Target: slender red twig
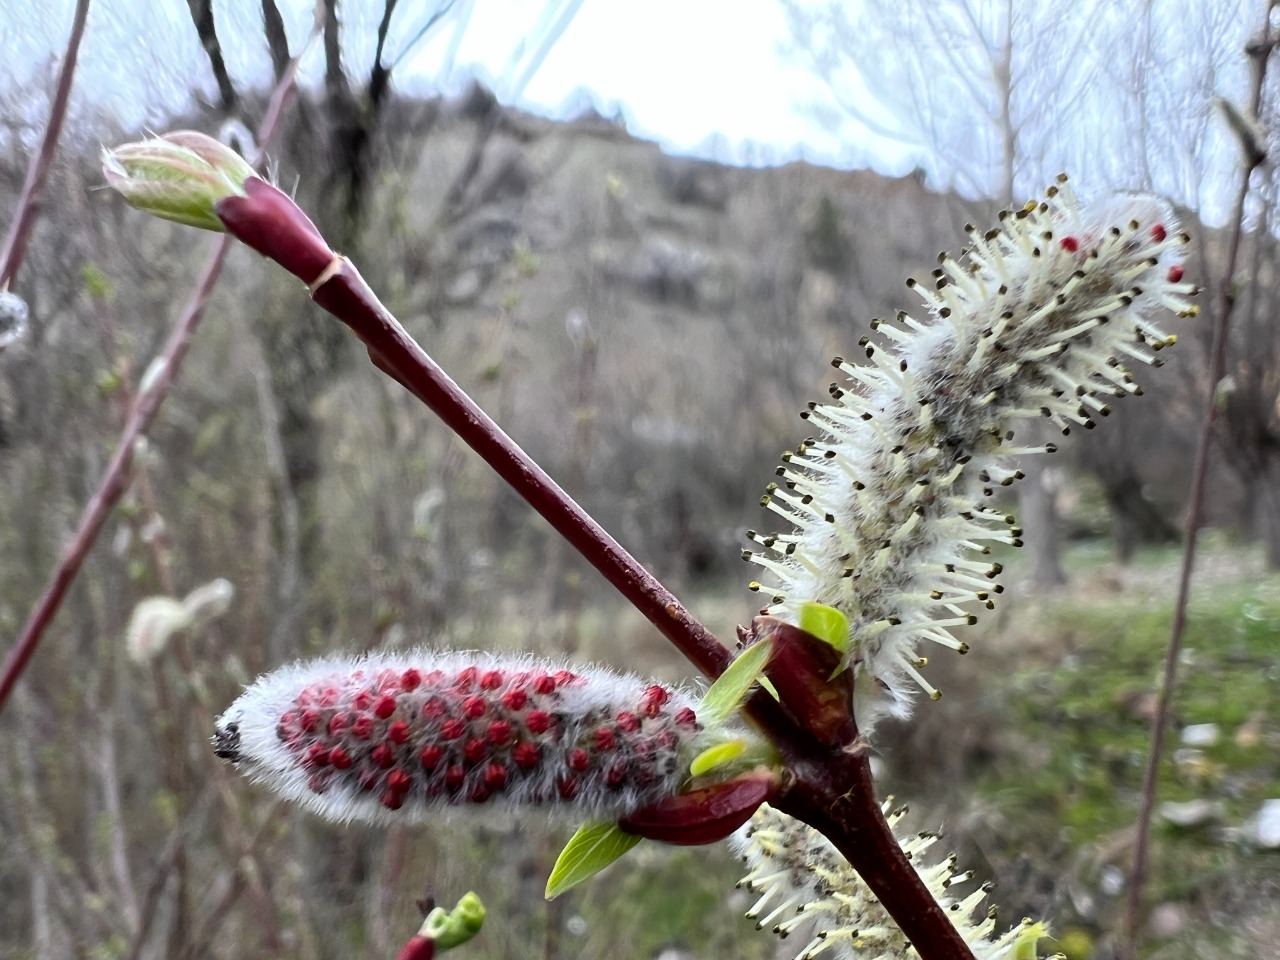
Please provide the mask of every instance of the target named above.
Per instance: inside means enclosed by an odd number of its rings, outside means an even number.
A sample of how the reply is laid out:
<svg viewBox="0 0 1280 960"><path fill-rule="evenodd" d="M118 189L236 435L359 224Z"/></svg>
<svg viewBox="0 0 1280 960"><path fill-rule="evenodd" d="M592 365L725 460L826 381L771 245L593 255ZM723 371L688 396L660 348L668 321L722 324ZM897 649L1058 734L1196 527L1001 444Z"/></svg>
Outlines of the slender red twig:
<svg viewBox="0 0 1280 960"><path fill-rule="evenodd" d="M230 233L304 280L315 302L350 327L366 346L373 363L420 399L477 452L681 651L694 665L709 677L719 676L732 658L728 649L576 503L427 355L376 297L350 261L332 252L314 225L289 197L261 180L249 180L245 195L220 200L216 211ZM748 711L779 748L796 781L776 805L822 831L860 873L922 957L932 960L972 960L971 952L901 850L875 800L867 758L806 729L803 718L789 717L768 696L757 696ZM850 718L849 739L857 738ZM825 682L830 665L819 676Z"/></svg>
<svg viewBox="0 0 1280 960"><path fill-rule="evenodd" d="M75 532L37 602L0 668L0 713L4 708L12 689L29 662L112 510L129 487L131 462L137 441L151 426L177 376L230 246L230 238L222 237L206 262L193 292L156 363L158 374L136 399L104 475L83 510ZM276 133L280 120L292 101L298 59L276 87L259 132L259 158Z"/></svg>
<svg viewBox="0 0 1280 960"><path fill-rule="evenodd" d="M43 200L43 190L55 153L67 110L81 40L84 32L90 0L78 0L58 80L40 148L29 165L21 196L0 255L0 290L8 289L20 268Z"/></svg>
<svg viewBox="0 0 1280 960"><path fill-rule="evenodd" d="M1133 865L1127 894L1124 939L1120 956L1132 960L1137 957L1143 899L1148 870L1150 829L1156 796L1159 770L1177 681L1177 671L1187 620L1187 609L1199 532L1203 520L1208 468L1215 424L1218 417L1217 391L1225 373L1230 320L1235 301L1234 286L1251 174L1265 160L1264 144L1246 144L1240 182L1236 196L1226 264L1217 292L1207 391L1193 469L1187 528L1171 628L1164 661L1160 694L1152 728L1150 747L1144 774L1141 805L1137 821ZM1250 45L1249 52L1255 59L1250 96L1250 116L1258 116L1266 72L1274 42L1270 30L1270 16L1278 0L1268 0L1260 43Z"/></svg>
<svg viewBox="0 0 1280 960"><path fill-rule="evenodd" d="M317 304L348 325L368 349L372 361L436 413L646 617L703 673L718 677L731 658L729 651L649 572L624 549L525 452L429 357L378 299L351 262L332 251L316 227L286 194L258 178L245 184L247 197L232 196L217 203L217 211L230 233L304 281Z"/></svg>
<svg viewBox="0 0 1280 960"><path fill-rule="evenodd" d="M130 414L102 479L83 510L75 534L0 669L0 711L4 708L11 691L29 661L98 536L106 520L130 484L130 467L138 439L144 435L158 412L177 373L230 246L229 240L223 237L204 266L194 291L169 339L158 363L159 375L139 396Z"/></svg>

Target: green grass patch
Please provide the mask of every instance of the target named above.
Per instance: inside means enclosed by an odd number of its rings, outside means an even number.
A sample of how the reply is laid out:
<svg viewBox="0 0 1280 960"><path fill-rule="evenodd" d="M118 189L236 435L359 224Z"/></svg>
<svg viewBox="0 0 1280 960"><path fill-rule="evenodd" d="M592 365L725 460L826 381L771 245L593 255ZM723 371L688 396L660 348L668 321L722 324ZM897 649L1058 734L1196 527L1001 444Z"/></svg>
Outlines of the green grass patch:
<svg viewBox="0 0 1280 960"><path fill-rule="evenodd" d="M1172 614L1175 577L1170 553L1161 558L1142 557L1136 586L1117 592L1079 590L1061 598L1024 603L1009 618L1026 645L1006 637L1012 652L1022 646L1017 669L1000 693L1009 745L987 769L977 786L1017 834L1013 845L1026 849L1053 836L1074 865L1086 862L1135 823ZM1173 716L1159 773L1158 801L1214 800L1223 803L1225 827L1240 826L1266 798L1280 795L1280 579L1250 583L1204 584L1193 594L1179 667ZM1200 892L1237 871L1245 860L1263 858L1269 870L1280 874L1280 857L1249 852L1210 827L1181 829L1156 819L1147 902L1195 902ZM1180 734L1188 724L1218 724L1218 742L1202 747L1184 746ZM1129 855L1120 841L1106 857L1127 871ZM1167 588L1141 584L1153 573Z"/></svg>

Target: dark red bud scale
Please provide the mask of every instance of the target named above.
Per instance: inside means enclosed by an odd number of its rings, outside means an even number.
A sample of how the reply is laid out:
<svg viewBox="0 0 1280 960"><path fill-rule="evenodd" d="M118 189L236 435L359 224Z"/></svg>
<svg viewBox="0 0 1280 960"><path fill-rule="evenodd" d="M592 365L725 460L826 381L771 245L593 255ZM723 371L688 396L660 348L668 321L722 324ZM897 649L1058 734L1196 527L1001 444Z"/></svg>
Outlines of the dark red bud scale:
<svg viewBox="0 0 1280 960"><path fill-rule="evenodd" d="M408 940L397 954L396 960L434 960L434 940L418 934Z"/></svg>
<svg viewBox="0 0 1280 960"><path fill-rule="evenodd" d="M336 257L312 222L289 196L259 177L249 177L244 184L245 196L228 196L215 204L215 212L230 234L261 254L277 263L309 285L315 282Z"/></svg>
<svg viewBox="0 0 1280 960"><path fill-rule="evenodd" d="M622 818L618 824L623 831L653 840L680 845L702 845L724 839L748 821L758 807L776 794L778 787L777 777L770 771L759 770L732 780L672 797Z"/></svg>

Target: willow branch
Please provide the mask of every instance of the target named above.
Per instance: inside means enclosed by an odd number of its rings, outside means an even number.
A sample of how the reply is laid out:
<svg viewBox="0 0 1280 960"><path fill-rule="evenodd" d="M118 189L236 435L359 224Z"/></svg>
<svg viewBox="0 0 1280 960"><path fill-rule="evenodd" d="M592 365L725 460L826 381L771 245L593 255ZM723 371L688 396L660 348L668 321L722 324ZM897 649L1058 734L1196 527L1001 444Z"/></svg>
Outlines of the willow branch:
<svg viewBox="0 0 1280 960"><path fill-rule="evenodd" d="M66 114L81 41L84 32L90 0L78 0L58 80L40 148L29 165L21 196L0 256L0 290L8 289L21 267L33 228L43 200L43 192L56 150Z"/></svg>

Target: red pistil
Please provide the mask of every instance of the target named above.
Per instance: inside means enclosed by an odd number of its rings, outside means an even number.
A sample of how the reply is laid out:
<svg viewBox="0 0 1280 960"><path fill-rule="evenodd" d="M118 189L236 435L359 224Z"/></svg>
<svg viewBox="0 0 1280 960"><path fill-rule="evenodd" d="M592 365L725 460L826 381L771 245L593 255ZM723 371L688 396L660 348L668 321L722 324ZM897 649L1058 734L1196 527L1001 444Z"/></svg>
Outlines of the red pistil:
<svg viewBox="0 0 1280 960"><path fill-rule="evenodd" d="M444 755L444 751L439 747L435 745L429 745L422 748L418 755L422 766L426 771L434 770L439 764Z"/></svg>
<svg viewBox="0 0 1280 960"><path fill-rule="evenodd" d="M527 693L522 689L510 689L502 695L502 704L508 709L514 711L522 709L526 705L528 698Z"/></svg>

